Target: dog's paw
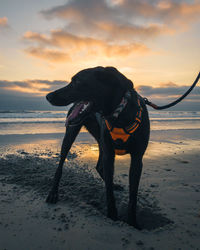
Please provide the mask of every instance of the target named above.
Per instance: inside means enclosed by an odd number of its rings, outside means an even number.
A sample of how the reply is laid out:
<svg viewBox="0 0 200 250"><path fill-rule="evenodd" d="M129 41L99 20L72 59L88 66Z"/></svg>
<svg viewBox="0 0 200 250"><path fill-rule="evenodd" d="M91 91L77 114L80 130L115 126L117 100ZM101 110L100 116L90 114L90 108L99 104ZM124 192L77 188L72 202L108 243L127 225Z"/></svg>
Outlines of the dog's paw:
<svg viewBox="0 0 200 250"><path fill-rule="evenodd" d="M46 199L46 202L49 203L56 204L58 200L58 192L56 192L50 191Z"/></svg>
<svg viewBox="0 0 200 250"><path fill-rule="evenodd" d="M142 227L138 224L136 220L132 221L128 221L127 223L131 226L132 226L138 230L142 230Z"/></svg>
<svg viewBox="0 0 200 250"><path fill-rule="evenodd" d="M118 219L118 214L116 209L113 209L107 212L107 217L113 220L113 221L117 221Z"/></svg>

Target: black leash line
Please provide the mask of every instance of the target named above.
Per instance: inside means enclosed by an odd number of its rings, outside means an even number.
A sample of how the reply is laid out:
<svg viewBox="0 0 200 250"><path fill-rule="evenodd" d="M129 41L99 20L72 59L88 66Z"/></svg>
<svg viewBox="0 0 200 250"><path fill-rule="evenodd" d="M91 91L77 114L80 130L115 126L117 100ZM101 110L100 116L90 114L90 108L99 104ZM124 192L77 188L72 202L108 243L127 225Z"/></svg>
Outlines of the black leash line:
<svg viewBox="0 0 200 250"><path fill-rule="evenodd" d="M176 104L180 102L191 92L198 82L200 78L200 72L199 72L196 78L196 79L189 89L179 98L173 102L169 104L162 106L158 106L155 104L151 102L146 98L143 98L143 100L144 100L146 104L157 110L160 110L169 108L176 105Z"/></svg>

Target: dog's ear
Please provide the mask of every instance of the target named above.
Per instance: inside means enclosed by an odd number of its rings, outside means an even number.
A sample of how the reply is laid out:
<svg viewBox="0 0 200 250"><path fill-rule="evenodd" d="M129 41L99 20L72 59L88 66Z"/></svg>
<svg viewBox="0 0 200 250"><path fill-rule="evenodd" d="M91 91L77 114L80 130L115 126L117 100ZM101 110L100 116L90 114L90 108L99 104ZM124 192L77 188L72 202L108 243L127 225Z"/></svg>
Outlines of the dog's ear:
<svg viewBox="0 0 200 250"><path fill-rule="evenodd" d="M116 107L120 102L125 93L129 90L133 89L133 85L131 81L128 79L116 69L112 67L107 67L105 68L101 67L97 67L94 72L94 75L97 80L98 81L102 83L102 85L107 86L106 91L109 98L106 99L106 97L104 98L104 102L108 101L106 102L109 104L110 110L107 110L109 115Z"/></svg>
<svg viewBox="0 0 200 250"><path fill-rule="evenodd" d="M121 73L115 68L113 67L104 67L106 68L101 67L97 67L95 70L94 74L97 79L98 80L102 82L107 83L113 87L117 87L123 89L126 91L133 88L133 84L131 80L128 79Z"/></svg>
<svg viewBox="0 0 200 250"><path fill-rule="evenodd" d="M113 67L106 67L105 70L107 72L111 75L116 77L118 80L122 88L125 88L126 90L133 89L134 86L133 85L132 81L127 78L115 68Z"/></svg>

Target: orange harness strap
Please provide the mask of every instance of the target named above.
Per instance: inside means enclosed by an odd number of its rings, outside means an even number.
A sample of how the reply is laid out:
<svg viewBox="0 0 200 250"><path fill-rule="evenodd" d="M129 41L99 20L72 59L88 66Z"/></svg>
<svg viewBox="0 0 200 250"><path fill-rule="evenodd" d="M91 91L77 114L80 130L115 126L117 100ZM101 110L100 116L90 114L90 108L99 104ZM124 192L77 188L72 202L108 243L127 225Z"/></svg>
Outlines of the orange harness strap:
<svg viewBox="0 0 200 250"><path fill-rule="evenodd" d="M139 98L138 97L138 102L139 110L136 115L135 122L127 127L123 128L112 127L106 119L105 121L106 125L108 130L109 130L111 136L114 143L116 143L117 140L119 140L123 142L123 144L125 144L131 135L136 131L139 126L141 122L142 110L142 108L140 104ZM121 149L115 148L115 153L118 155L123 155L127 153L128 152L124 149Z"/></svg>

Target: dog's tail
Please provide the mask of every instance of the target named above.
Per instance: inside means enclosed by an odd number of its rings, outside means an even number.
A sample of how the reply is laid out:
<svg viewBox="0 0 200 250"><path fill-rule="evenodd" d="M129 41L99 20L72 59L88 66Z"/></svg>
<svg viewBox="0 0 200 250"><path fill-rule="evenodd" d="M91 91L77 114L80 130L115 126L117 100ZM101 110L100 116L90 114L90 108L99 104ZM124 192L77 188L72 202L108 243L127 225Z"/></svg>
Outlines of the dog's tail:
<svg viewBox="0 0 200 250"><path fill-rule="evenodd" d="M151 102L146 98L143 98L146 104L157 110L160 110L169 108L176 105L176 104L180 102L191 92L198 82L200 78L200 71L198 75L196 78L196 79L189 89L179 98L173 102L169 104L162 106L158 106L155 104Z"/></svg>

